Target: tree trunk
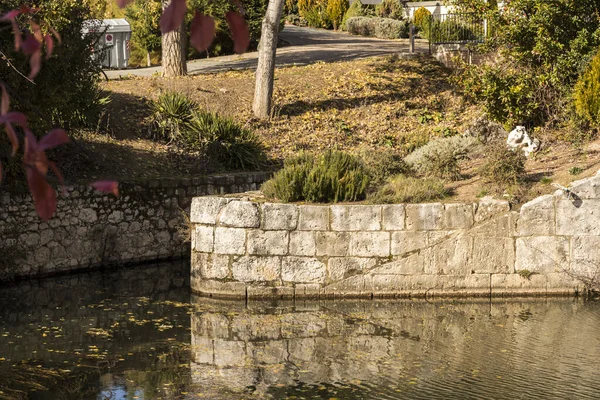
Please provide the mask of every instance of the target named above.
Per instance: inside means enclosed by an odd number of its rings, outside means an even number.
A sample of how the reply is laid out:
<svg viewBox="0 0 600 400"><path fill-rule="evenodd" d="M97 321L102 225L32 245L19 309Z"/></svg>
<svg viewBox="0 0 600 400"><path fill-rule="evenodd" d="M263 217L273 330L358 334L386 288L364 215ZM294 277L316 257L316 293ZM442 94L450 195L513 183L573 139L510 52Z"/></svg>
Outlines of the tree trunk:
<svg viewBox="0 0 600 400"><path fill-rule="evenodd" d="M270 117L274 81L275 61L278 33L284 0L269 0L265 17L262 22L262 26L261 37L259 45L258 64L256 72L256 79L253 106L254 115L259 118L265 119Z"/></svg>
<svg viewBox="0 0 600 400"><path fill-rule="evenodd" d="M149 51L147 51L147 55L146 59L147 63L147 67L151 67L151 56Z"/></svg>
<svg viewBox="0 0 600 400"><path fill-rule="evenodd" d="M185 46L185 23L181 23L183 24L177 29L171 32L162 35L162 73L164 77L174 77L187 75L186 55ZM163 11L168 5L170 1L163 1Z"/></svg>

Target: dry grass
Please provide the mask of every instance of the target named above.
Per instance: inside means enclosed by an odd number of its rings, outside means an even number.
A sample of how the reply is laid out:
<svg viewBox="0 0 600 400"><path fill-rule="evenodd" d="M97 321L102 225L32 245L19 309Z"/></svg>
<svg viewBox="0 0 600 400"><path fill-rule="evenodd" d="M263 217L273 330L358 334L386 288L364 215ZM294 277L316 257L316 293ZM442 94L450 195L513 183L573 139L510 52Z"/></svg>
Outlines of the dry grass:
<svg viewBox="0 0 600 400"><path fill-rule="evenodd" d="M274 96L274 118L267 123L252 119L251 109L254 81L252 71L237 71L167 80L160 78L137 78L106 83L104 88L113 92L113 107L125 120L126 107L135 112L144 107L131 105L131 99L142 103L155 96L162 90L177 90L186 93L208 109L230 115L254 129L262 138L274 158L284 158L300 150L321 150L325 148L354 149L363 146L393 148L405 153L450 129L462 131L470 121L474 108L467 106L448 83L448 71L431 59L401 60L391 57L381 57L348 62L320 63L306 66L277 69ZM115 133L116 137L144 134L144 128ZM144 119L136 114L133 118L143 125ZM120 101L122 97L128 105Z"/></svg>
<svg viewBox="0 0 600 400"><path fill-rule="evenodd" d="M157 97L161 90L176 90L187 94L206 108L234 118L257 133L267 148L270 157L280 159L305 151L321 151L331 148L354 151L369 149L392 151L402 156L435 138L463 131L478 114L478 107L464 102L463 97L449 83L449 72L431 59L400 60L392 56L282 68L276 70L273 118L266 123L252 118L251 108L254 85L253 71L235 71L172 79L156 77L128 79L104 83L103 87L112 94L113 101L101 125L101 133L86 133L79 142L87 152L86 160L74 164L79 175L134 179L146 179L157 176L179 176L212 171L202 154L183 153L151 140L149 100ZM543 141L543 149L526 163L526 180L517 194L495 190L493 194L507 197L518 203L552 191L552 187L539 181L545 176L558 183L565 184L594 174L600 165L600 144L587 137L580 139L577 146L547 139L573 136L567 131L533 133ZM462 180L446 184L453 195L450 200L475 200L480 193L491 190L477 172L483 163L483 158L476 158L459 164ZM576 177L567 172L575 165L584 171Z"/></svg>

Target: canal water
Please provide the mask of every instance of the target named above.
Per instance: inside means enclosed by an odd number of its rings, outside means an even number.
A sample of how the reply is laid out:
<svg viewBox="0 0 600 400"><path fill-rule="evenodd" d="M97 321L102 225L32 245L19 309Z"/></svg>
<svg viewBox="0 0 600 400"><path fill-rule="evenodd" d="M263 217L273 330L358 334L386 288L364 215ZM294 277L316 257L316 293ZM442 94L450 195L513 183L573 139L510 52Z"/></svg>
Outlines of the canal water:
<svg viewBox="0 0 600 400"><path fill-rule="evenodd" d="M0 399L436 399L599 399L600 395L600 303L576 299L544 299L456 301L406 301L238 302L216 301L189 294L189 264L171 263L149 267L132 268L117 272L91 273L24 282L0 289Z"/></svg>

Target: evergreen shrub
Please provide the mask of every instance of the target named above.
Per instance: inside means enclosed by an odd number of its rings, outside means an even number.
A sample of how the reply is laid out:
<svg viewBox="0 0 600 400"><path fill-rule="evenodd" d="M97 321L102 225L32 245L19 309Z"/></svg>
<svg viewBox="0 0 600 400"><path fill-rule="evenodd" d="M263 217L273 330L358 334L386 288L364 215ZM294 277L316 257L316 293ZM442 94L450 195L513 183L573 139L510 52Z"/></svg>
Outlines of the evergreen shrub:
<svg viewBox="0 0 600 400"><path fill-rule="evenodd" d="M324 203L329 202L352 201L364 199L369 182L369 177L362 162L355 156L339 151L331 150L317 156L304 154L288 160L284 164L284 168L277 172L274 177L265 183L262 188L263 193L269 198L289 202L297 201L320 202Z"/></svg>

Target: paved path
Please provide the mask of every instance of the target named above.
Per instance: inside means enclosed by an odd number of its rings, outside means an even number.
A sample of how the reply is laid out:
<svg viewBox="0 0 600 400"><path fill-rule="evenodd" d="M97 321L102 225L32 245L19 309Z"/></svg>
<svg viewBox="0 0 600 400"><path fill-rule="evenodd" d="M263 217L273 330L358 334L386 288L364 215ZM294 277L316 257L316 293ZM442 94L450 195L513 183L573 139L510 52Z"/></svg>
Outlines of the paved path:
<svg viewBox="0 0 600 400"><path fill-rule="evenodd" d="M297 65L304 65L321 61L329 62L362 58L381 55L408 52L409 39L387 40L352 35L342 32L338 32L320 29L306 28L286 25L285 29L280 33L279 38L290 44L277 49L276 66ZM241 55L233 55L188 61L188 74L192 75L238 69L256 68L258 52L251 52ZM153 67L125 70L115 70L105 71L109 79L115 79L125 75L150 76L156 73L160 73L161 67ZM427 40L416 40L416 51L421 52L428 51Z"/></svg>

